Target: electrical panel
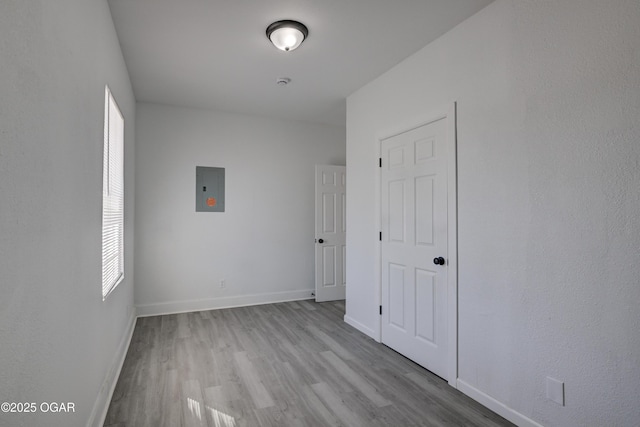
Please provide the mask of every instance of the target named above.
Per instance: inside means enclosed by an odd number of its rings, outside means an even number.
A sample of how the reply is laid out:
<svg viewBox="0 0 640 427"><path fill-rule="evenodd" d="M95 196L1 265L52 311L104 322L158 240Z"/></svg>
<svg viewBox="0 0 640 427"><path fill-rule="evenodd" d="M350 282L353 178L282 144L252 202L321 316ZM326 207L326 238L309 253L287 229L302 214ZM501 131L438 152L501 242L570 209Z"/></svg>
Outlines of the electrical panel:
<svg viewBox="0 0 640 427"><path fill-rule="evenodd" d="M196 212L225 212L225 168L215 167L208 167L196 166Z"/></svg>

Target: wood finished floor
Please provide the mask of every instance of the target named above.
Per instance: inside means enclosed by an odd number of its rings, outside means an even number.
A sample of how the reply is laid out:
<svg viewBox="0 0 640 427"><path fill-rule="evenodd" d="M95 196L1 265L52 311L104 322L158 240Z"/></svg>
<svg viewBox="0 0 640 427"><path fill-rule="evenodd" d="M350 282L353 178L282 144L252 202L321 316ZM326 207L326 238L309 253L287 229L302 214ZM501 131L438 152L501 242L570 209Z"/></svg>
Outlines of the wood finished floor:
<svg viewBox="0 0 640 427"><path fill-rule="evenodd" d="M344 302L314 303L309 300L285 303L142 318L138 319L130 347L107 414L105 426L213 426L217 427L264 426L509 426L513 425L451 387L446 382L383 345L376 342L343 322Z"/></svg>

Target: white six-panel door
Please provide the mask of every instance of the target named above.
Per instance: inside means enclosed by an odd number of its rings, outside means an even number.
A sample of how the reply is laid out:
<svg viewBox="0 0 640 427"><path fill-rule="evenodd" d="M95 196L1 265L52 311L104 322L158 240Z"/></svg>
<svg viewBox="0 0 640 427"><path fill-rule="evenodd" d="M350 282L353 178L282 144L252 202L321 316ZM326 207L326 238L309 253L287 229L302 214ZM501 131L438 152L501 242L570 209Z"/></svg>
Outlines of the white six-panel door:
<svg viewBox="0 0 640 427"><path fill-rule="evenodd" d="M345 257L346 253L346 221L345 201L346 195L346 168L342 166L316 166L315 217L316 244L315 249L315 278L316 302L345 299L346 287Z"/></svg>
<svg viewBox="0 0 640 427"><path fill-rule="evenodd" d="M382 225L381 262L382 342L444 378L448 378L447 281L448 218L447 211L447 148L446 143L447 119L441 119L381 141L381 221ZM439 265L440 257L444 263Z"/></svg>

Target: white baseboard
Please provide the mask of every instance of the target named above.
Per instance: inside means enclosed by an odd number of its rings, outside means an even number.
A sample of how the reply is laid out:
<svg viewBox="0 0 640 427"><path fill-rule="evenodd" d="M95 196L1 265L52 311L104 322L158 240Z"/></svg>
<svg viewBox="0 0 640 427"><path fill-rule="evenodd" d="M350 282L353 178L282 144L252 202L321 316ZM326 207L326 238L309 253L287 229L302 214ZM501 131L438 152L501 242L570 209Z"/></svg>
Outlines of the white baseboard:
<svg viewBox="0 0 640 427"><path fill-rule="evenodd" d="M378 339L374 330L370 328L356 320L346 315L345 315L343 319L345 323L346 323L375 340L378 341Z"/></svg>
<svg viewBox="0 0 640 427"><path fill-rule="evenodd" d="M137 305L137 317L143 317L172 314L238 307L275 303L309 299L313 298L312 294L315 289L308 289L306 290L301 290L271 293L248 295L244 295L197 300L177 301L162 303Z"/></svg>
<svg viewBox="0 0 640 427"><path fill-rule="evenodd" d="M523 415L490 396L467 383L459 379L457 381L457 389L463 393L504 418L520 427L544 427L538 423Z"/></svg>
<svg viewBox="0 0 640 427"><path fill-rule="evenodd" d="M134 331L136 320L135 313L132 312L130 318L127 332L123 336L120 342L112 364L105 377L98 395L94 403L89 419L87 423L87 427L103 427L108 410L117 382L119 378Z"/></svg>

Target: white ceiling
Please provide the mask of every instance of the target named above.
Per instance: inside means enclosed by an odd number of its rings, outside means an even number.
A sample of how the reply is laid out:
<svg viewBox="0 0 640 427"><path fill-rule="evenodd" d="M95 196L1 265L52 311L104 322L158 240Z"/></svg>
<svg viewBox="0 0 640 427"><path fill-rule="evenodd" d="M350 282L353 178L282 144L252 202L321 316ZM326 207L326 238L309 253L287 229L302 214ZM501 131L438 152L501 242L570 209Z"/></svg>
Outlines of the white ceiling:
<svg viewBox="0 0 640 427"><path fill-rule="evenodd" d="M108 0L137 101L206 108L225 111L345 126L346 97L493 1L491 0ZM280 51L271 45L265 34L266 26L280 19L298 20L309 28L309 36L299 49L288 53ZM289 77L293 81L284 88L275 84L277 77Z"/></svg>

